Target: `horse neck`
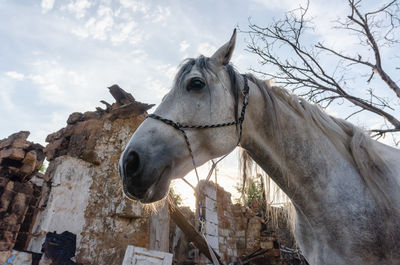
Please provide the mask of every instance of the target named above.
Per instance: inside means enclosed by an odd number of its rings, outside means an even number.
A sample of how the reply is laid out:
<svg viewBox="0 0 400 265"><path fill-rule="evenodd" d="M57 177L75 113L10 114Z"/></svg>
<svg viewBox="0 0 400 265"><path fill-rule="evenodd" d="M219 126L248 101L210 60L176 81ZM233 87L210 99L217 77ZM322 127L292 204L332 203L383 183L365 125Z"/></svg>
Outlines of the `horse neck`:
<svg viewBox="0 0 400 265"><path fill-rule="evenodd" d="M279 119L279 128L272 128L271 119L265 110L266 104L263 93L258 86L251 84L249 106L247 111L243 128L243 137L241 144L251 157L278 185L288 196L296 206L301 207L303 211L307 211L307 207L311 207L309 201L321 201L332 182L343 181L340 176L335 176L332 169L337 165L345 169L344 173L358 174L354 168L337 150L330 140L319 130L309 124L286 104L284 104L283 99L277 97L274 102L276 115L282 115Z"/></svg>

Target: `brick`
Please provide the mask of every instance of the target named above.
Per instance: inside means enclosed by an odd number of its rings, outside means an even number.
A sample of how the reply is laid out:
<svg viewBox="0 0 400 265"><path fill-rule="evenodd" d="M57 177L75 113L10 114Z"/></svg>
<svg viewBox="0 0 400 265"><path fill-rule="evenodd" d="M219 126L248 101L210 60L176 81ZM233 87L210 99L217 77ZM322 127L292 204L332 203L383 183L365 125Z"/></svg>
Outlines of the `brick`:
<svg viewBox="0 0 400 265"><path fill-rule="evenodd" d="M5 149L0 151L0 158L4 159L5 158L11 159L14 160L20 160L24 159L25 155L25 154L24 150L17 148L13 148L9 149Z"/></svg>
<svg viewBox="0 0 400 265"><path fill-rule="evenodd" d="M9 181L9 179L4 177L0 177L0 188L5 188Z"/></svg>
<svg viewBox="0 0 400 265"><path fill-rule="evenodd" d="M21 143L24 143L28 137L30 133L29 131L21 131L13 134L8 137L8 138L1 140L0 141L0 149L1 149L12 146L21 147L22 149Z"/></svg>
<svg viewBox="0 0 400 265"><path fill-rule="evenodd" d="M3 194L1 194L0 201L0 213L2 212L6 212L9 207L10 203L15 195L15 192L10 190L7 190L7 189L3 191Z"/></svg>
<svg viewBox="0 0 400 265"><path fill-rule="evenodd" d="M264 249L269 249L273 248L273 241L261 241L260 243L260 247Z"/></svg>
<svg viewBox="0 0 400 265"><path fill-rule="evenodd" d="M243 230L238 230L240 231L236 231L236 236L239 237L244 237L245 235L245 231Z"/></svg>
<svg viewBox="0 0 400 265"><path fill-rule="evenodd" d="M11 250L13 247L15 243L16 234L9 231L0 230L0 239L1 237L0 246L0 251L9 250Z"/></svg>
<svg viewBox="0 0 400 265"><path fill-rule="evenodd" d="M219 235L223 237L227 237L229 234L229 230L227 229L220 229L219 231Z"/></svg>
<svg viewBox="0 0 400 265"><path fill-rule="evenodd" d="M16 181L15 183L14 181L14 188L13 190L18 193L21 193L31 196L33 195L34 188L33 190L33 184L30 182L26 182L24 183Z"/></svg>
<svg viewBox="0 0 400 265"><path fill-rule="evenodd" d="M240 239L239 237L236 243L236 248L239 249L244 249L246 248L245 239L246 238L242 237Z"/></svg>
<svg viewBox="0 0 400 265"><path fill-rule="evenodd" d="M35 151L33 150L32 150L27 153L26 153L25 157L22 162L23 164L23 165L20 170L20 173L26 176L31 175L35 169L37 160L37 156Z"/></svg>
<svg viewBox="0 0 400 265"><path fill-rule="evenodd" d="M21 193L17 193L12 201L11 212L21 216L24 216L28 208L29 199L26 195L26 194Z"/></svg>

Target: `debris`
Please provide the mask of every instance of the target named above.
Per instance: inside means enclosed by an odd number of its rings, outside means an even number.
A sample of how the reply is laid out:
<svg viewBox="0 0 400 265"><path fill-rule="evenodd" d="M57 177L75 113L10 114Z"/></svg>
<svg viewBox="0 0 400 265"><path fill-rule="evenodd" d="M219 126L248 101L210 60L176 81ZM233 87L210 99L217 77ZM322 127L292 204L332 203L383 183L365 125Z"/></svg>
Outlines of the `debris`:
<svg viewBox="0 0 400 265"><path fill-rule="evenodd" d="M73 265L77 264L70 259L75 256L76 246L76 235L67 231L62 232L64 233L58 234L55 232L50 232L46 234L46 238L44 243L42 247L42 251L48 260L52 261L51 265Z"/></svg>
<svg viewBox="0 0 400 265"><path fill-rule="evenodd" d="M127 247L122 265L156 265L154 264L161 265L171 265L172 263L172 254L167 252L158 251L152 250L147 250L147 249L134 246L129 246Z"/></svg>
<svg viewBox="0 0 400 265"><path fill-rule="evenodd" d="M186 219L186 218L181 212L178 207L176 207L170 200L169 202L169 210L171 218L179 227L185 234L204 255L211 261L212 259L207 243L202 235L198 232L196 230ZM220 263L221 264L223 264L220 257L219 257L218 253L214 252L215 255Z"/></svg>

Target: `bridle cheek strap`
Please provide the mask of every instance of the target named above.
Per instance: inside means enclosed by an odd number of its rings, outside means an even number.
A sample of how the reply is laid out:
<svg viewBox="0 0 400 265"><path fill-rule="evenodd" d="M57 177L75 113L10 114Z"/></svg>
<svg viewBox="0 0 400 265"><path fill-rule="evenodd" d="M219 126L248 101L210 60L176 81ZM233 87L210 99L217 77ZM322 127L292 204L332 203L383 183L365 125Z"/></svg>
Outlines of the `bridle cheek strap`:
<svg viewBox="0 0 400 265"><path fill-rule="evenodd" d="M224 127L236 125L239 125L239 135L237 145L239 145L241 140L242 134L242 127L245 115L246 108L248 104L248 99L249 91L248 80L246 75L242 75L244 82L244 87L242 92L244 96L243 103L241 111L240 116L238 120L230 122L214 124L206 125L187 125L167 119L155 114L150 114L145 118L150 118L158 120L166 124L171 126L181 132L184 138L190 155L192 160L193 166L195 170L198 181L199 177L194 157L189 140L185 131L185 129L203 129ZM214 164L213 169L215 166L220 161L228 155L225 155ZM212 175L209 174L208 178Z"/></svg>

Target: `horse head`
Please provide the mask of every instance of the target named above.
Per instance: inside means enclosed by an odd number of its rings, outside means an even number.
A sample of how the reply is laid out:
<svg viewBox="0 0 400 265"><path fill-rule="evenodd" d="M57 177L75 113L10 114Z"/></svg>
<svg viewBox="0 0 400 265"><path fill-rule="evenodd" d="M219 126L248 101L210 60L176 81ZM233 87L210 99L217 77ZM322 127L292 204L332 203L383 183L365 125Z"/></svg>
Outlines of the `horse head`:
<svg viewBox="0 0 400 265"><path fill-rule="evenodd" d="M240 132L238 128L238 106L240 90L238 83L244 82L228 71L235 72L229 63L235 46L236 30L229 41L221 47L210 58L201 56L196 59L187 59L182 65L177 74L172 88L152 115L153 119L146 119L135 132L122 153L119 164L119 168L125 195L132 199L147 203L153 202L161 199L167 194L171 180L175 178L183 178L194 166L199 166L212 159L226 154L232 151L237 145ZM178 126L182 124L191 125L203 125L227 123L235 120L234 126L227 126L211 129L187 129L183 135ZM190 148L194 159L193 163Z"/></svg>

